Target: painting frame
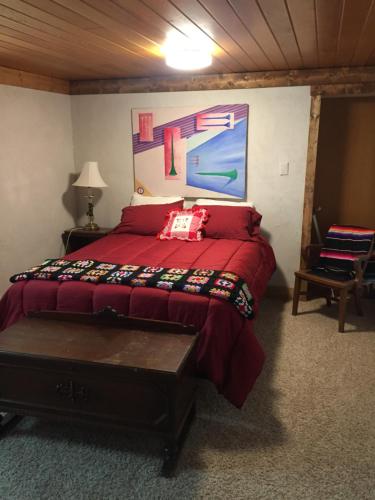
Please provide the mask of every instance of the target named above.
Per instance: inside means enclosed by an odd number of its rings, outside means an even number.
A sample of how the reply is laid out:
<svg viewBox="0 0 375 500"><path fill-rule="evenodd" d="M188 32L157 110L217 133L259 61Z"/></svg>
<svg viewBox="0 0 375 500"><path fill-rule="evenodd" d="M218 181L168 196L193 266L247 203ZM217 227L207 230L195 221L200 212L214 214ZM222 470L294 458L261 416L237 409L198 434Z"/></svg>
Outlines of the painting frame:
<svg viewBox="0 0 375 500"><path fill-rule="evenodd" d="M248 135L249 104L221 104L207 107L199 106L136 108L131 109L134 180L134 188L137 193L152 196L173 196L178 195L188 198L219 198L238 200L246 200L247 186Z"/></svg>

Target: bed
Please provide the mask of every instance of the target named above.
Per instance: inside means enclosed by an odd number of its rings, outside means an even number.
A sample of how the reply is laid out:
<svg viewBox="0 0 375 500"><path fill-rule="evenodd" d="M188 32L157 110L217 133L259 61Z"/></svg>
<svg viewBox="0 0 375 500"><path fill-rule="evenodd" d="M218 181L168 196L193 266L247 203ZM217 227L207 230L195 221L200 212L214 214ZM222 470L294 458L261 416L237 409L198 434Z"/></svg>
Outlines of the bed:
<svg viewBox="0 0 375 500"><path fill-rule="evenodd" d="M236 406L241 407L261 371L265 356L261 346L254 334L254 320L245 319L232 304L216 298L175 291L83 282L65 282L33 280L16 282L7 291L0 302L0 328L4 329L26 315L29 311L48 310L95 313L110 305L121 315L177 322L195 326L200 332L196 361L198 374L212 381L220 393ZM247 240L205 238L201 241L192 242L177 240L161 241L152 236L127 233L112 233L107 236L66 256L67 259L95 259L102 262L154 266L210 269L227 271L235 273L244 279L253 295L255 316L269 280L275 268L275 259L272 249L266 240L258 233Z"/></svg>

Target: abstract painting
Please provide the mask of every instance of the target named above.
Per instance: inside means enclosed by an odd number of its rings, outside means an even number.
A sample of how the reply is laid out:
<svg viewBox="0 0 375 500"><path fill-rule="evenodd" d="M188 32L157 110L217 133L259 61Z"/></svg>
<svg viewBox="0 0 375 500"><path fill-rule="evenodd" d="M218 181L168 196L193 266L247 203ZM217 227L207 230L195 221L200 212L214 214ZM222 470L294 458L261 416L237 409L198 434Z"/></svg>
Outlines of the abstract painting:
<svg viewBox="0 0 375 500"><path fill-rule="evenodd" d="M140 194L161 196L178 195L189 197L209 197L242 199L246 197L246 167L248 116L248 104L234 104L232 105L218 105L207 108L200 107L136 109L132 110L134 170L135 176L135 190Z"/></svg>

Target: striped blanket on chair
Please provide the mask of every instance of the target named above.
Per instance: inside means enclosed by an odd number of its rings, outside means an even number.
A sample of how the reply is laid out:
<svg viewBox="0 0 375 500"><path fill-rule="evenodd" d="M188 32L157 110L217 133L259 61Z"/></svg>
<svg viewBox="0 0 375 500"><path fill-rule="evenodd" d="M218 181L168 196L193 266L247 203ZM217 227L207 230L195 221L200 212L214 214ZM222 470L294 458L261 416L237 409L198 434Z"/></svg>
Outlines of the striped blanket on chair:
<svg viewBox="0 0 375 500"><path fill-rule="evenodd" d="M337 280L346 280L353 279L355 275L354 261L360 257L368 254L372 246L374 238L375 231L369 229L352 226L346 226L332 225L326 236L324 246L320 253L319 265L312 268L314 272L325 277ZM371 265L368 269L366 274L374 271Z"/></svg>
<svg viewBox="0 0 375 500"><path fill-rule="evenodd" d="M364 275L364 279L366 283L374 283L375 285L375 253L373 253L373 254L369 261Z"/></svg>

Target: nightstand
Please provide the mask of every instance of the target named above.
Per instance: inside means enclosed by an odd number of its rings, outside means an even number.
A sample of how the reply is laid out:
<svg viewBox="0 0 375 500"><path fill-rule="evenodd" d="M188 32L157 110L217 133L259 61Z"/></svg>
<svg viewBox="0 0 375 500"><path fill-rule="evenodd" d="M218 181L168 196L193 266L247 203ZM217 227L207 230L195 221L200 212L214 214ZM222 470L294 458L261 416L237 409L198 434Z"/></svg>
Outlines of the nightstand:
<svg viewBox="0 0 375 500"><path fill-rule="evenodd" d="M95 231L90 231L82 229L72 229L65 230L62 234L62 240L65 246L67 246L66 253L70 253L75 251L86 245L87 245L107 235L114 228L100 228Z"/></svg>

